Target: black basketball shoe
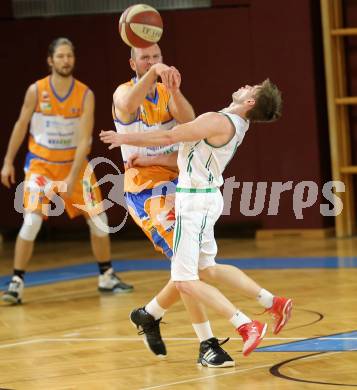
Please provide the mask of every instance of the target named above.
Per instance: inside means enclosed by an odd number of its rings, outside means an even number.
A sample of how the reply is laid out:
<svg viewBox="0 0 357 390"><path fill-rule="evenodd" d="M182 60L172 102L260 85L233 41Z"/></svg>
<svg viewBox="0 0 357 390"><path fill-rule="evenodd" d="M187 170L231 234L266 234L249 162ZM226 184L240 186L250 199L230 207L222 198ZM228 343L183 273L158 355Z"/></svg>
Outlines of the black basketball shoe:
<svg viewBox="0 0 357 390"><path fill-rule="evenodd" d="M209 367L217 367L215 368L224 367L230 367L235 366L235 362L228 354L228 353L221 348L221 345L227 342L229 338L221 342L216 338L214 337L200 343L199 358L198 356L197 364L201 364L202 366Z"/></svg>
<svg viewBox="0 0 357 390"><path fill-rule="evenodd" d="M161 337L160 328L160 323L162 319L155 320L153 316L146 312L145 308L139 308L133 310L130 315L130 319L133 324L136 328L140 330L138 333L140 335L144 335L144 342L148 349L158 356L167 356L166 347Z"/></svg>

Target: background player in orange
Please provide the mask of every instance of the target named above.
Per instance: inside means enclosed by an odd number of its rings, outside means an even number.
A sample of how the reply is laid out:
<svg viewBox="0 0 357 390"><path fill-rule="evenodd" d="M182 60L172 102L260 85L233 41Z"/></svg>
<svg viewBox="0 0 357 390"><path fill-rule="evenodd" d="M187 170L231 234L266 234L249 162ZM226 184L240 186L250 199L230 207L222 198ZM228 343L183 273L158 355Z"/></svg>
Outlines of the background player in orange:
<svg viewBox="0 0 357 390"><path fill-rule="evenodd" d="M34 241L40 229L43 219L48 213L49 202L59 198L54 191L61 194L65 208L71 219L82 214L86 219L89 226L93 252L98 262L100 273L98 287L101 292L131 291L133 287L121 281L112 268L108 231L101 230L98 226L107 226L107 216L100 207L101 197L99 187L95 185L95 177L93 173L89 178L83 176L87 163L86 157L90 149L94 120L94 94L87 86L75 79L72 75L75 63L74 46L68 38L59 38L50 43L47 60L52 74L38 81L28 87L19 117L14 126L1 172L1 183L9 188L15 181L14 159L26 135L30 122L29 149L26 158L25 169L26 175L24 193L24 202L25 208L24 221L17 238L15 248L13 277L8 289L1 298L5 301L14 304L22 302L25 270L33 252ZM75 206L81 205L82 209Z"/></svg>
<svg viewBox="0 0 357 390"><path fill-rule="evenodd" d="M149 131L168 131L178 123L184 123L194 119L195 115L192 107L180 90L181 76L177 69L163 64L160 47L156 44L144 49L131 49L130 65L136 76L126 83L119 86L113 95L113 116L117 132L125 134L139 132L146 138ZM121 150L125 167L124 190L129 212L134 220L153 243L155 248L171 259L174 224L174 201L178 173L176 160L178 145L168 145L154 148L123 146ZM174 285L169 284L144 308L139 309L131 318L137 327L142 329L149 348L157 355L166 355L166 347L161 338L159 324L164 311L180 298ZM214 337L208 320L202 305L192 304L190 311L194 329L201 343L200 348L199 363L216 367L225 367L234 365L234 361L220 346L218 340ZM166 164L129 168L131 156L138 154L144 156L156 156L163 160ZM157 82L159 76L164 83Z"/></svg>

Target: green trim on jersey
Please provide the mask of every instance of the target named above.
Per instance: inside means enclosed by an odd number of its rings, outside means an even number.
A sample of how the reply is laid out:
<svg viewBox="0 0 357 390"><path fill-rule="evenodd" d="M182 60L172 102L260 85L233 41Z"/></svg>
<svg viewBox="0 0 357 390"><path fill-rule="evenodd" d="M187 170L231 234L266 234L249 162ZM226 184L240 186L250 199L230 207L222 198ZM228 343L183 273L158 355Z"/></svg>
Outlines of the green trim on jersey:
<svg viewBox="0 0 357 390"><path fill-rule="evenodd" d="M209 173L208 179L208 183L209 185L213 182L213 178L214 178L209 168L213 159L213 155L212 152L211 152L209 157L206 163L205 167Z"/></svg>
<svg viewBox="0 0 357 390"><path fill-rule="evenodd" d="M202 221L201 226L201 227L199 235L199 246L201 247L202 242L202 238L204 230L206 226L208 211L207 212Z"/></svg>
<svg viewBox="0 0 357 390"><path fill-rule="evenodd" d="M227 145L227 144L231 142L235 135L236 131L236 127L232 120L229 116L222 112L216 112L219 114L223 115L228 118L232 125L233 125L234 131L233 135L229 141L222 145L218 146L213 145L208 142L207 139L204 139L204 142L211 147L218 149L223 147Z"/></svg>
<svg viewBox="0 0 357 390"><path fill-rule="evenodd" d="M196 146L201 142L199 141L195 143L196 144L192 146L187 158L188 158L188 162L186 170L191 177L192 169L192 165L191 167L192 160L194 156L194 150Z"/></svg>
<svg viewBox="0 0 357 390"><path fill-rule="evenodd" d="M209 167L212 161L212 156L213 156L212 152L211 152L209 157L206 163L205 167L208 171L209 169Z"/></svg>
<svg viewBox="0 0 357 390"><path fill-rule="evenodd" d="M177 251L179 243L181 238L182 224L182 218L180 214L177 215L175 230L174 243L173 253L175 254Z"/></svg>
<svg viewBox="0 0 357 390"><path fill-rule="evenodd" d="M211 172L210 173L208 179L208 183L211 184L213 183L213 180L214 178Z"/></svg>
<svg viewBox="0 0 357 390"><path fill-rule="evenodd" d="M207 188L186 188L176 187L176 192L189 193L210 193L217 192L218 188L217 187Z"/></svg>
<svg viewBox="0 0 357 390"><path fill-rule="evenodd" d="M188 172L190 176L192 172L192 168L191 164L193 157L194 153L193 149L192 149L189 154L188 157L187 172Z"/></svg>

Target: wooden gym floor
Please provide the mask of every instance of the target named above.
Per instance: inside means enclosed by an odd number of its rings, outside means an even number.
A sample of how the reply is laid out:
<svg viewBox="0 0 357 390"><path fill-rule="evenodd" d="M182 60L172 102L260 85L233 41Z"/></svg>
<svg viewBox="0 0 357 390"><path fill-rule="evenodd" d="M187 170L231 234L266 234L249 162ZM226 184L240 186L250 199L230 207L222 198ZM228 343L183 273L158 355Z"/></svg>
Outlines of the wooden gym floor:
<svg viewBox="0 0 357 390"><path fill-rule="evenodd" d="M135 285L135 293L104 296L96 292L97 280L94 269L82 268L93 260L88 242L38 243L27 280L31 281L31 275L37 276L25 290L24 304L9 307L0 302L0 388L21 390L84 389L178 389L237 389L241 390L270 389L278 390L317 389L337 389L357 387L357 239L294 240L257 242L253 240L219 240L219 258L232 259L244 259L239 265L263 286L275 293L292 297L295 305L291 321L278 337L269 332L259 348L246 359L241 354L241 341L227 321L209 312L214 333L218 338L232 337L224 347L236 361L236 368L214 369L200 368L195 363L199 346L181 302L177 304L166 314L162 331L167 343L168 355L166 359L158 359L148 351L127 318L130 310L146 303L164 284L169 274L163 267L162 257L155 253L147 241L113 242L113 258L118 260L115 267L129 270L122 273L123 279ZM232 291L222 288L226 295L251 317L270 320L268 315L255 315L262 310L256 302L242 297ZM1 254L0 281L3 289L12 267L12 244L6 244ZM77 271L84 274L72 279L72 271L78 263ZM56 282L67 278L72 280Z"/></svg>

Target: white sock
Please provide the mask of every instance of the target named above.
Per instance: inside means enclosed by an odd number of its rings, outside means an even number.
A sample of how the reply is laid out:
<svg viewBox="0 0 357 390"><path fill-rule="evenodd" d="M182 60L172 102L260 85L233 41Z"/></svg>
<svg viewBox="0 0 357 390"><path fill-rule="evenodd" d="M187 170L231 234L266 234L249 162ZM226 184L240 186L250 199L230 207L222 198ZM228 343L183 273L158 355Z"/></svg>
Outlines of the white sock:
<svg viewBox="0 0 357 390"><path fill-rule="evenodd" d="M232 324L236 329L245 324L251 322L251 319L248 317L243 313L238 310L232 317L230 320L230 321Z"/></svg>
<svg viewBox="0 0 357 390"><path fill-rule="evenodd" d="M210 326L210 322L209 321L205 321L207 322L192 324L192 325L198 338L199 338L200 342L207 340L213 337L214 337Z"/></svg>
<svg viewBox="0 0 357 390"><path fill-rule="evenodd" d="M145 310L155 318L155 320L157 320L163 317L166 311L166 309L163 309L159 304L157 301L156 297L155 297L145 306Z"/></svg>
<svg viewBox="0 0 357 390"><path fill-rule="evenodd" d="M257 297L258 302L264 307L268 309L269 308L271 308L273 304L273 300L274 296L268 291L264 289L261 289Z"/></svg>

